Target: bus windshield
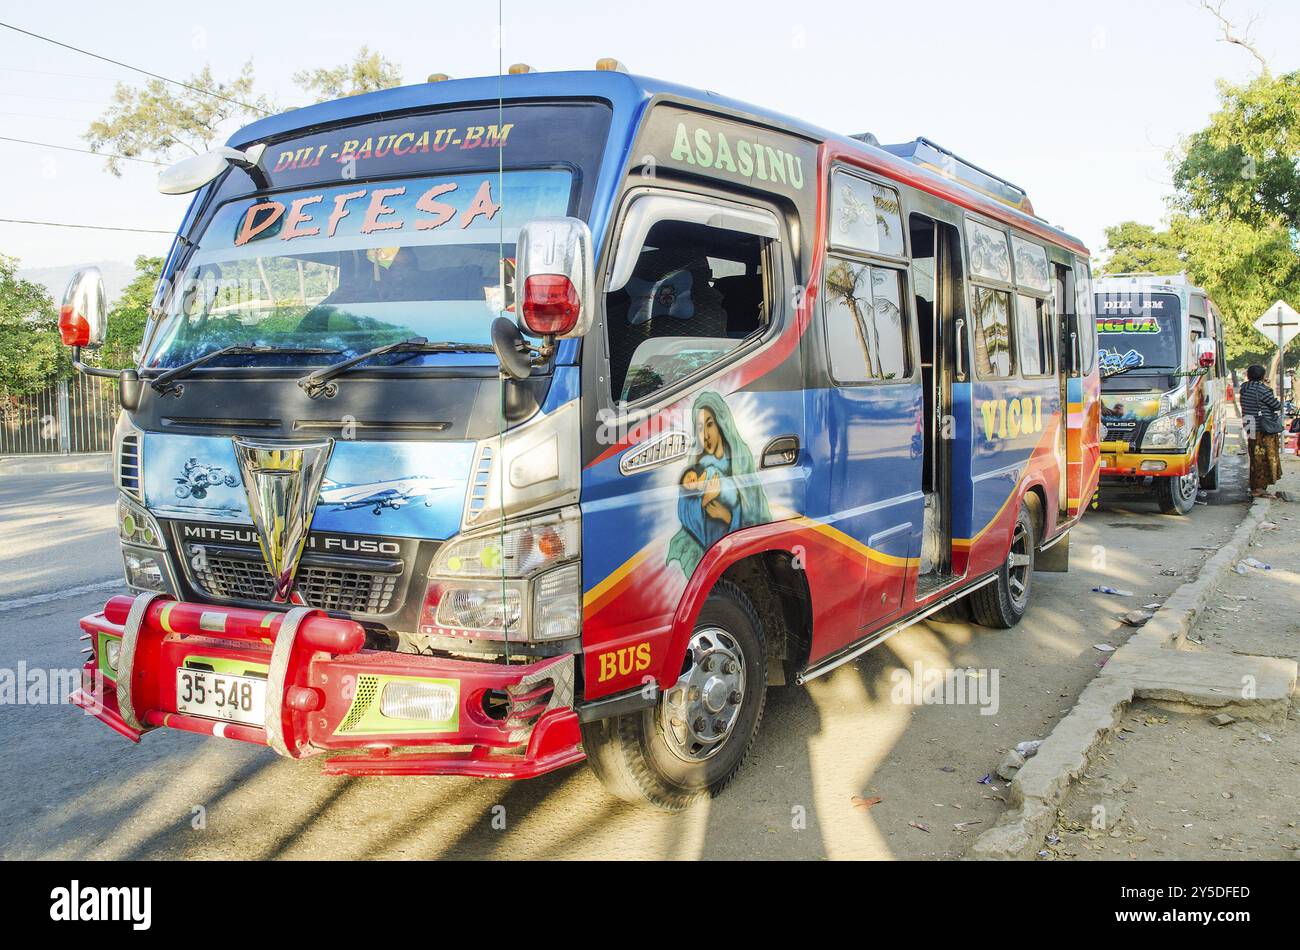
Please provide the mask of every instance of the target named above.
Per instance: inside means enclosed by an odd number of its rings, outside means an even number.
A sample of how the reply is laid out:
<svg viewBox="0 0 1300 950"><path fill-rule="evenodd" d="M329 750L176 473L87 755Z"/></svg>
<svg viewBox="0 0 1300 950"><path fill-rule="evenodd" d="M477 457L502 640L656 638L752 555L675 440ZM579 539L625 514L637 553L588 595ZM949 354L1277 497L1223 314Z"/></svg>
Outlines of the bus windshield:
<svg viewBox="0 0 1300 950"><path fill-rule="evenodd" d="M1181 367L1179 298L1173 294L1106 294L1097 294L1097 327L1101 374L1103 378L1123 374L1137 375L1170 374Z"/></svg>
<svg viewBox="0 0 1300 950"><path fill-rule="evenodd" d="M518 228L532 217L589 216L610 122L610 110L598 102L533 102L479 106L454 105L330 126L267 142L258 183L248 174L232 170L216 182L186 234L182 269L172 274L162 313L149 335L142 366L165 371L232 344L258 345L257 367L333 363L398 340L422 337L431 342L487 343L491 321L508 301ZM490 355L405 352L367 362L366 366L494 363ZM247 354L214 357L209 366L239 366L254 358Z"/></svg>
<svg viewBox="0 0 1300 950"><path fill-rule="evenodd" d="M244 343L282 348L275 361L339 361L386 343L420 336L434 342L487 343L492 319L507 308L517 230L531 218L566 215L573 178L568 170L531 170L339 184L228 202L215 213L173 296L168 316L158 332L144 365L157 368L175 367L224 346ZM415 363L409 352L390 359ZM435 363L447 356L416 357Z"/></svg>

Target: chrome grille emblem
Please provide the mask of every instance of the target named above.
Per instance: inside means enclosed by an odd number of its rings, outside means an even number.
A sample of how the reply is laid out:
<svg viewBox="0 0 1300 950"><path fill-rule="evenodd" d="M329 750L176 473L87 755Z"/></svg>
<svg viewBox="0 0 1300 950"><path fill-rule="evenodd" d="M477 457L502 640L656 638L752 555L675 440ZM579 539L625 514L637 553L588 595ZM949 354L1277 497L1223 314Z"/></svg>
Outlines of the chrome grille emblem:
<svg viewBox="0 0 1300 950"><path fill-rule="evenodd" d="M313 443L279 443L250 440L235 437L232 442L264 560L273 580L272 601L287 602L293 593L295 573L307 539L325 472L334 444L333 440Z"/></svg>

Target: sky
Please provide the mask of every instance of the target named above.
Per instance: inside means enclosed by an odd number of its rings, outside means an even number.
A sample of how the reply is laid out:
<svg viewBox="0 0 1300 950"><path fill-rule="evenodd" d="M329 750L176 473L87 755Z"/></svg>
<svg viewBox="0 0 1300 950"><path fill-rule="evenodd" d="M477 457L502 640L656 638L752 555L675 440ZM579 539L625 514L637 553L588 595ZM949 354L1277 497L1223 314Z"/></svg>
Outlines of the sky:
<svg viewBox="0 0 1300 950"><path fill-rule="evenodd" d="M542 4L502 0L504 63L526 62L540 70L590 68L600 56L616 56L630 71L708 89L847 133L871 131L883 142L902 142L923 135L1025 187L1039 214L1102 251L1105 227L1128 219L1157 224L1165 217L1170 184L1168 156L1183 137L1203 126L1216 104L1216 79L1247 80L1259 69L1249 53L1218 41L1218 25L1192 0L1094 0L1090 3L937 0L907 4L830 0L797 3L658 0L653 4L559 0ZM41 5L0 0L0 21L181 80L208 63L218 77L231 77L251 59L262 90L284 106L308 103L291 79L294 71L348 62L363 42L400 65L409 83L440 71L459 78L497 73L498 4L473 0L454 2L192 4L63 0ZM130 162L119 179L105 172L100 158L0 140L0 165L8 174L0 196L0 217L173 231L189 199L157 194L154 167ZM89 122L104 111L116 81L141 82L139 74L0 28L0 136L77 147ZM162 254L170 242L167 234L135 234L0 223L0 254L18 257L25 268L132 260L136 254ZM1252 35L1276 73L1300 67L1300 5L1293 0L1227 0L1225 12L1241 23L1258 16Z"/></svg>

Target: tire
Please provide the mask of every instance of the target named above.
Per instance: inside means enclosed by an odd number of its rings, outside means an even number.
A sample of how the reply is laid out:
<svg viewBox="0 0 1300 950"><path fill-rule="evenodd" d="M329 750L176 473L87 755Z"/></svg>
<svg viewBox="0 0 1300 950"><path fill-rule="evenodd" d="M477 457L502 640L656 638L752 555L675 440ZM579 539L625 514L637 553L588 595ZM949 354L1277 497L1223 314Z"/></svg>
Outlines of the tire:
<svg viewBox="0 0 1300 950"><path fill-rule="evenodd" d="M718 795L734 778L750 752L762 718L766 696L766 655L763 629L752 603L739 586L720 580L701 609L679 680L663 689L654 707L637 713L582 725L582 736L589 763L609 792L617 797L677 812L704 798Z"/></svg>
<svg viewBox="0 0 1300 950"><path fill-rule="evenodd" d="M1183 516L1188 514L1194 509L1199 488L1199 471L1194 460L1188 474L1180 477L1169 477L1155 478L1153 488L1157 503L1162 513Z"/></svg>
<svg viewBox="0 0 1300 950"><path fill-rule="evenodd" d="M1027 505L1022 503L1018 512L1007 557L999 569L996 580L974 591L965 598L969 605L974 622L982 626L1006 630L1019 623L1028 606L1031 591L1036 543L1034 519Z"/></svg>

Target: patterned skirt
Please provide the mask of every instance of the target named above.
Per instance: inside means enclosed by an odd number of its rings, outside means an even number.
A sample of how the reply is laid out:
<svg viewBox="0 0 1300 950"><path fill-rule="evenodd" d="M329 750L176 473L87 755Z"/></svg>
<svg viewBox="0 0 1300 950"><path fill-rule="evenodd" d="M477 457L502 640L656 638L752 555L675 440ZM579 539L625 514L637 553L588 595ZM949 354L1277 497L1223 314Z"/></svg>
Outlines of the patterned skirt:
<svg viewBox="0 0 1300 950"><path fill-rule="evenodd" d="M1262 434L1249 441L1250 487L1252 491L1264 491L1283 476L1280 458L1280 434Z"/></svg>

